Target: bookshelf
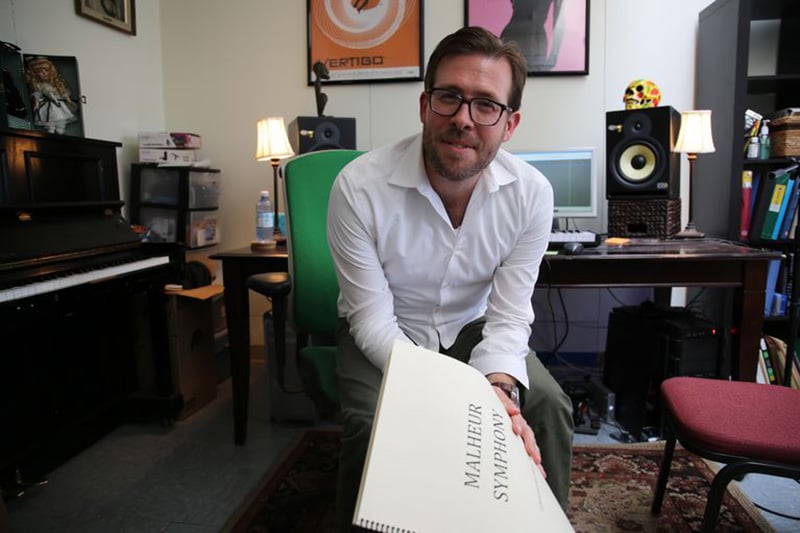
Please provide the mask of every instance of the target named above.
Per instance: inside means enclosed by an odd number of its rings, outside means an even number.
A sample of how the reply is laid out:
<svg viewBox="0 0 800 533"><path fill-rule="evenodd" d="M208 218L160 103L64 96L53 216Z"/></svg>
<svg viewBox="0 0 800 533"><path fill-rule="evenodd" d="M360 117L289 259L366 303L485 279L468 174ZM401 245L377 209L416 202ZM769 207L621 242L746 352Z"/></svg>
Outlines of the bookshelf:
<svg viewBox="0 0 800 533"><path fill-rule="evenodd" d="M745 169L763 173L791 165L789 158L749 159L745 157L745 111L750 108L769 120L777 110L789 107L800 107L800 52L795 39L800 32L800 3L795 0L716 0L699 13L695 80L695 109L711 109L716 152L703 155L696 160L692 187L693 217L698 228L708 236L743 242L754 246L778 249L788 256L798 249L795 240L767 241L740 237L742 209L742 174ZM722 325L729 324L731 319L730 309L733 304L731 291L719 291L703 295L703 303L707 314ZM764 330L785 339L798 329L784 317L779 319L767 318Z"/></svg>
<svg viewBox="0 0 800 533"><path fill-rule="evenodd" d="M800 107L800 53L795 40L800 30L800 3L793 0L717 0L701 11L699 18L696 65L695 108L712 110L712 123L717 151L698 158L695 164L695 179L692 185L693 202L696 207L694 217L697 226L709 236L739 240L742 171L752 165L780 167L789 164L788 159L750 160L744 157L744 118L746 109L753 109L768 119L775 111L788 107ZM779 35L769 38L770 31L777 31ZM751 42L751 35L760 37Z"/></svg>

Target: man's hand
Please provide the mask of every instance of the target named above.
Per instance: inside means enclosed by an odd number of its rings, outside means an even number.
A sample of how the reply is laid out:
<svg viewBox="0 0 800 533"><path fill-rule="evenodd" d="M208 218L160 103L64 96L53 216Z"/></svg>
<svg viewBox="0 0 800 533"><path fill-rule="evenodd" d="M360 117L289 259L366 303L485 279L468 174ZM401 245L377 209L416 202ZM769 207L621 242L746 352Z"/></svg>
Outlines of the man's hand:
<svg viewBox="0 0 800 533"><path fill-rule="evenodd" d="M512 430L514 434L518 435L522 438L526 451L540 470L543 476L546 478L546 473L541 463L541 453L535 438L533 431L523 417L520 410L509 397L506 392L496 386L492 386L504 406L511 420ZM515 381L510 375L494 373L486 377L492 382L505 382L516 385Z"/></svg>

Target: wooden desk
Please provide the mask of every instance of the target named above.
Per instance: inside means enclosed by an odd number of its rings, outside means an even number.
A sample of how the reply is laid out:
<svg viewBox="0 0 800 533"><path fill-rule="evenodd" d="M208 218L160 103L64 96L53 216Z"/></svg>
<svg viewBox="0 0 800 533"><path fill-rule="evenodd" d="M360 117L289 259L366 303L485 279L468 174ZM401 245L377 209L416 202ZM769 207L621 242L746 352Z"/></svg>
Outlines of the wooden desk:
<svg viewBox="0 0 800 533"><path fill-rule="evenodd" d="M732 338L732 372L735 379L754 381L759 340L762 328L766 281L769 260L782 258L779 252L755 249L715 240L681 241L648 241L619 248L600 247L586 250L582 255L547 255L541 266L538 285L545 287L595 288L610 287L654 287L664 289L675 287L730 287L736 292L731 326L740 333ZM252 274L270 271L286 271L288 258L285 248L264 252L252 252L249 247L211 255L212 259L222 259L234 405L234 435L237 446L245 443L247 430L250 360L249 304L245 280Z"/></svg>

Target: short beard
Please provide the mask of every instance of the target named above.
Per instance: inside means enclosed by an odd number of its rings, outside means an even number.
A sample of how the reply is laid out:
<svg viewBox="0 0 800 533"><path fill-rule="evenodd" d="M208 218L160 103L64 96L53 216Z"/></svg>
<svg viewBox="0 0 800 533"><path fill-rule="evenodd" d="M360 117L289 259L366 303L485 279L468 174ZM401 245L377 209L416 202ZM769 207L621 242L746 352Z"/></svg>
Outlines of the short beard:
<svg viewBox="0 0 800 533"><path fill-rule="evenodd" d="M468 180L478 174L488 166L496 153L496 151L488 158L484 160L479 160L474 164L464 168L452 169L445 164L436 151L432 133L427 127L423 126L423 155L424 161L432 166L433 170L443 178L450 181L457 182Z"/></svg>

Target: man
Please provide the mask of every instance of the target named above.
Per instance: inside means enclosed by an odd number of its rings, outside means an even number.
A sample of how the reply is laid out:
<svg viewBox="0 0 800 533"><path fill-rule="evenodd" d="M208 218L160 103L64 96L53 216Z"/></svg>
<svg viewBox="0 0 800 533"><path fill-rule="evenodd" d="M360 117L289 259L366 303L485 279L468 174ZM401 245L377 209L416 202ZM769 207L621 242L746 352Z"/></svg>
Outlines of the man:
<svg viewBox="0 0 800 533"><path fill-rule="evenodd" d="M571 402L528 346L533 316L531 297L552 224L553 192L545 177L530 166L499 148L510 138L520 121L519 107L526 78L526 64L515 44L504 44L488 31L470 26L442 39L430 58L419 104L423 133L367 153L343 169L332 188L328 217L328 239L340 286L337 367L344 430L337 499L339 530L349 531L382 376L393 341L399 339L450 355L479 369L494 386L529 454L546 472L548 482L564 508L568 498L573 423ZM442 382L440 390L418 391L435 401L438 395L447 394L448 384ZM521 388L522 413L514 401Z"/></svg>

